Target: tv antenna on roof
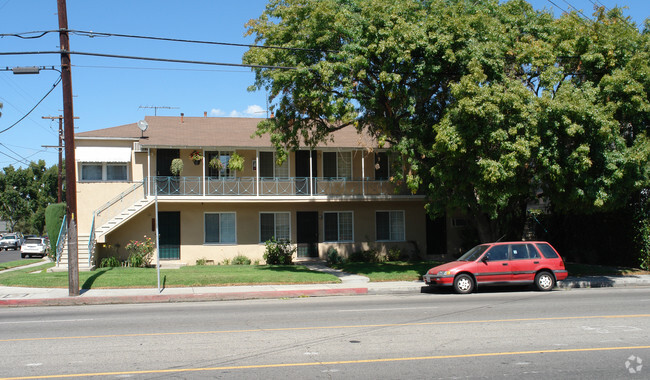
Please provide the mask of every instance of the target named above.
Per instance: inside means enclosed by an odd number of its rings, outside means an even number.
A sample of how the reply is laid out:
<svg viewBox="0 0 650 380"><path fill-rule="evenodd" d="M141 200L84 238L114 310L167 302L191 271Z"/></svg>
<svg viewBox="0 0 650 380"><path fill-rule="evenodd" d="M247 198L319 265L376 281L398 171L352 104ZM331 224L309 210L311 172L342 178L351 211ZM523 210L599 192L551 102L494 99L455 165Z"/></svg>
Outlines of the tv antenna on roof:
<svg viewBox="0 0 650 380"><path fill-rule="evenodd" d="M139 106L138 110L139 109L154 109L154 116L157 116L157 109L179 109L179 107L161 106Z"/></svg>

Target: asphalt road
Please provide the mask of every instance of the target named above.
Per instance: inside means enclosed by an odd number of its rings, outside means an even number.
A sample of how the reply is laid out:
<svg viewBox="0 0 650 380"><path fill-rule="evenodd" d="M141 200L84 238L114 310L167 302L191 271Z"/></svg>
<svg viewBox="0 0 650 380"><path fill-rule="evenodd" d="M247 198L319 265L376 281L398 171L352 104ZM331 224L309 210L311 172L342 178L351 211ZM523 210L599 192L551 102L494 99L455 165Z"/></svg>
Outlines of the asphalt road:
<svg viewBox="0 0 650 380"><path fill-rule="evenodd" d="M650 377L650 288L609 288L544 292L506 290L465 295L444 293L426 294L335 297L193 303L16 308L0 309L0 378L41 378L54 377L111 378L121 377L148 378L322 379L493 378L629 379Z"/></svg>
<svg viewBox="0 0 650 380"><path fill-rule="evenodd" d="M1 263L12 261L19 260L21 259L20 254L20 249L16 250L5 250L3 249L0 253L0 263Z"/></svg>

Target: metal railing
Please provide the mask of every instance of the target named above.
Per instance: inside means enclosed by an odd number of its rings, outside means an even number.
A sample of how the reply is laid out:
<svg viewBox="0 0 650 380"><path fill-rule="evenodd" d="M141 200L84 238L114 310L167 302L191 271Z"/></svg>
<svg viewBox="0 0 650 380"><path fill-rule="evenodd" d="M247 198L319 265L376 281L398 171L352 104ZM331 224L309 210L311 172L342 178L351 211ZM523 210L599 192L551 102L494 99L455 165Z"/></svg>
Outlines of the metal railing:
<svg viewBox="0 0 650 380"><path fill-rule="evenodd" d="M93 259L94 253L94 249L96 245L95 236L95 223L96 213L93 213L93 217L92 219L90 232L88 246L88 265L90 269L92 266Z"/></svg>
<svg viewBox="0 0 650 380"><path fill-rule="evenodd" d="M61 257L66 241L68 228L67 227L67 222L66 215L64 215L62 221L59 233L57 238L56 249L56 265L58 266L60 262Z"/></svg>
<svg viewBox="0 0 650 380"><path fill-rule="evenodd" d="M343 178L312 178L310 187L310 178L306 177L249 177L206 177L194 176L186 177L159 176L146 179L150 190L155 185L159 196L299 196L375 196L412 195L405 187L393 183L387 180L353 179Z"/></svg>
<svg viewBox="0 0 650 380"><path fill-rule="evenodd" d="M96 210L95 211L93 217L93 232L94 230L94 225L100 227L132 205L146 197L146 190L144 181L142 182L138 182L114 198L107 202Z"/></svg>

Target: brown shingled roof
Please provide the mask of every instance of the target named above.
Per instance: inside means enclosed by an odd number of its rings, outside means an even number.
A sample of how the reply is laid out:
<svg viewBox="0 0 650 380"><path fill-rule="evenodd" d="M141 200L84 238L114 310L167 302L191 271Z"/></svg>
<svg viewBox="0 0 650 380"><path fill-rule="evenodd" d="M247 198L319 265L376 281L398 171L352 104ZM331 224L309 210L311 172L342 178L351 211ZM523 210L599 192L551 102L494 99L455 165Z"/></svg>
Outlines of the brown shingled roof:
<svg viewBox="0 0 650 380"><path fill-rule="evenodd" d="M144 133L145 139L140 139L140 144L144 147L168 147L172 148L193 147L222 147L245 148L270 147L271 143L268 134L261 137L253 136L259 122L264 119L256 118L202 117L184 117L148 116L144 119L148 124L148 129ZM348 127L332 133L335 141L320 145L335 148L349 148L376 147L376 141L367 135L358 134L354 127ZM138 138L142 135L136 123L92 131L77 133L74 138L99 138L103 139Z"/></svg>

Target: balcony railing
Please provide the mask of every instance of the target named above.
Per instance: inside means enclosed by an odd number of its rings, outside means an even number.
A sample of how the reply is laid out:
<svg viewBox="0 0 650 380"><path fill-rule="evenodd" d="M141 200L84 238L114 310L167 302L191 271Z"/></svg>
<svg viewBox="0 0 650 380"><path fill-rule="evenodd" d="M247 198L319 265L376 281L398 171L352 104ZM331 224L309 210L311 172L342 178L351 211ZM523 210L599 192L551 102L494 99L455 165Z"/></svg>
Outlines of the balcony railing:
<svg viewBox="0 0 650 380"><path fill-rule="evenodd" d="M355 179L339 178L311 178L297 177L276 178L236 177L206 177L194 176L188 177L158 176L148 178L149 195L153 195L155 190L159 196L375 196L410 195L406 188L384 180Z"/></svg>

